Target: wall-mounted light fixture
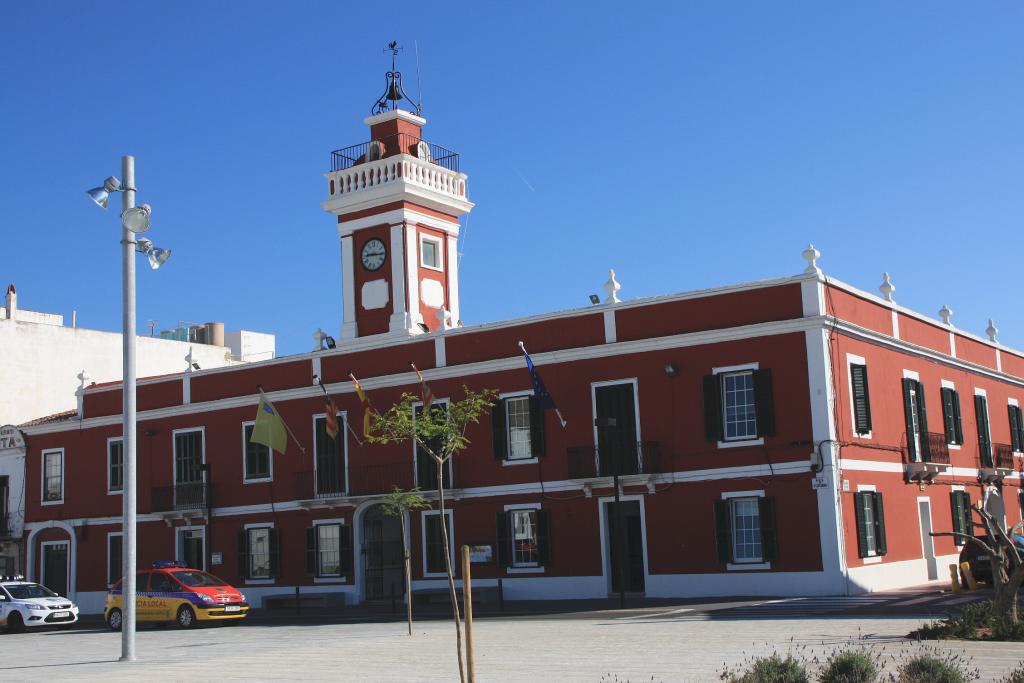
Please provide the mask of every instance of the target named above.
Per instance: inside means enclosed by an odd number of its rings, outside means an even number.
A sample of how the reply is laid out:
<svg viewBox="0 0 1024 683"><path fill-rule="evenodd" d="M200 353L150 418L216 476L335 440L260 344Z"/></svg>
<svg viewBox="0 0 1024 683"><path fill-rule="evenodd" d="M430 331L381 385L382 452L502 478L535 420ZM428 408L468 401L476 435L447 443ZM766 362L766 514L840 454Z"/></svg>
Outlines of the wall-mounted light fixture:
<svg viewBox="0 0 1024 683"><path fill-rule="evenodd" d="M676 365L670 362L666 362L664 366L664 370L665 374L669 377L675 377L679 371Z"/></svg>
<svg viewBox="0 0 1024 683"><path fill-rule="evenodd" d="M596 305L600 303L600 299L598 295L594 294L590 294L589 299L591 304Z"/></svg>

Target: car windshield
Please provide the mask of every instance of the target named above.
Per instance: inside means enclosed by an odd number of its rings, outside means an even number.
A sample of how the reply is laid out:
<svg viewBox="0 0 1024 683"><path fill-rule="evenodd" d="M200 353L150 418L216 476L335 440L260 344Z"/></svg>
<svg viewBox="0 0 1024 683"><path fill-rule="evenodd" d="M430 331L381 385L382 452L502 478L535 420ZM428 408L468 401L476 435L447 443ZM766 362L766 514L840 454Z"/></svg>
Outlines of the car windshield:
<svg viewBox="0 0 1024 683"><path fill-rule="evenodd" d="M59 597L57 594L42 585L32 583L30 584L23 584L5 585L5 587L12 597L17 600L54 597Z"/></svg>
<svg viewBox="0 0 1024 683"><path fill-rule="evenodd" d="M173 576L184 585L191 587L204 587L223 586L228 585L224 581L216 577L205 572L195 570L173 571Z"/></svg>

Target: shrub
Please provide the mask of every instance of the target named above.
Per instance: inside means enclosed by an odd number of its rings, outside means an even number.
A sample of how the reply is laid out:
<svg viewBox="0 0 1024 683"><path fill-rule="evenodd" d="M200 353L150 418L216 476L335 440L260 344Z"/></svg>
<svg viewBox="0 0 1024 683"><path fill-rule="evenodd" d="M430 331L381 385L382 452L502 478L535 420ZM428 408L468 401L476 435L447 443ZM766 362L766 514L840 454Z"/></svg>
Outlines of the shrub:
<svg viewBox="0 0 1024 683"><path fill-rule="evenodd" d="M989 639L1013 641L1024 640L1024 622L1013 624L996 614L991 601L967 604L958 614L950 615L939 621L926 624L908 636L912 638L925 639L941 639L956 638L972 640L985 640Z"/></svg>
<svg viewBox="0 0 1024 683"><path fill-rule="evenodd" d="M1011 671L997 683L1024 683L1024 662L1015 669Z"/></svg>
<svg viewBox="0 0 1024 683"><path fill-rule="evenodd" d="M819 682L824 683L872 683L877 680L881 672L881 667L877 661L877 657L862 649L850 649L835 652L828 656L823 669L819 672Z"/></svg>
<svg viewBox="0 0 1024 683"><path fill-rule="evenodd" d="M968 669L968 660L961 656L938 652L934 650L912 656L898 667L896 680L900 683L965 683L977 677L977 671Z"/></svg>
<svg viewBox="0 0 1024 683"><path fill-rule="evenodd" d="M810 683L810 677L801 661L788 654L784 658L775 653L767 657L755 658L743 673L727 670L722 672L721 679L730 683Z"/></svg>

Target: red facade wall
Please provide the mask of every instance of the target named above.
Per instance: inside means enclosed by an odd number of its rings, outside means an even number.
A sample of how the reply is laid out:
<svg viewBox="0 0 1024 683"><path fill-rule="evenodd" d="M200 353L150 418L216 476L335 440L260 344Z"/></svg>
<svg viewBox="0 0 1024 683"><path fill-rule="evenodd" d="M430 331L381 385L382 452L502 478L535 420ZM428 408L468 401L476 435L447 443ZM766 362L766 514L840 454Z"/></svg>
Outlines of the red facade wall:
<svg viewBox="0 0 1024 683"><path fill-rule="evenodd" d="M137 411L143 411L152 410L181 404L183 397L183 388L180 374L172 379L158 382L138 384L137 389ZM120 407L117 412L120 413Z"/></svg>
<svg viewBox="0 0 1024 683"><path fill-rule="evenodd" d="M354 294L358 334L362 336L385 333L389 330L389 319L394 309L394 287L392 281L392 262L394 258L404 259L404 253L393 254L389 226L381 225L358 230L353 236ZM384 279L388 284L388 302L383 308L367 309L363 306L362 297L363 286L368 281ZM384 264L375 271L368 271L361 263L362 250L367 241L375 238L380 240L385 244L386 254Z"/></svg>
<svg viewBox="0 0 1024 683"><path fill-rule="evenodd" d="M348 353L326 352L321 356L321 377L325 383L333 383L349 381L348 375L350 371L361 381L367 378L411 372L410 362L414 362L421 371L435 367L435 350L433 338L413 337L393 344L386 348Z"/></svg>
<svg viewBox="0 0 1024 683"><path fill-rule="evenodd" d="M868 329L888 335L892 335L892 309L833 286L825 285L825 292L826 309L829 314Z"/></svg>
<svg viewBox="0 0 1024 683"><path fill-rule="evenodd" d="M957 355L958 358L987 367L992 369L996 369L996 358L995 349L991 346L979 342L961 335L956 335L955 340Z"/></svg>
<svg viewBox="0 0 1024 683"><path fill-rule="evenodd" d="M575 316L568 320L564 319L547 320L521 325L511 325L451 334L446 337L446 356L451 364L464 364L521 355L517 342L522 341L532 355L558 349L601 345L605 342L603 315L596 314Z"/></svg>
<svg viewBox="0 0 1024 683"><path fill-rule="evenodd" d="M936 324L927 323L916 318L899 313L898 317L899 335L902 340L946 354L950 354L949 334L948 330Z"/></svg>
<svg viewBox="0 0 1024 683"><path fill-rule="evenodd" d="M261 384L266 392L306 385L312 378L311 361L307 359L261 364L257 366L245 366L208 373L194 373L191 378L191 399L193 403L216 400L236 396L252 395L257 392L257 385Z"/></svg>

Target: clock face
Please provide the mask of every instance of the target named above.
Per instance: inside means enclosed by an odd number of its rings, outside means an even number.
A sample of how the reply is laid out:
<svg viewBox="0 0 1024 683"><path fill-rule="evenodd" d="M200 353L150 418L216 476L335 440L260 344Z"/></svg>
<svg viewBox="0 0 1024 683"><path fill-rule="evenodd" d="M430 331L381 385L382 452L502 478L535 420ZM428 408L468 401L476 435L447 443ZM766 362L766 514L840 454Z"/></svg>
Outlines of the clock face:
<svg viewBox="0 0 1024 683"><path fill-rule="evenodd" d="M376 271L383 265L386 257L386 248L383 242L379 239L374 238L367 241L364 245L361 252L361 261L363 266L370 271Z"/></svg>

